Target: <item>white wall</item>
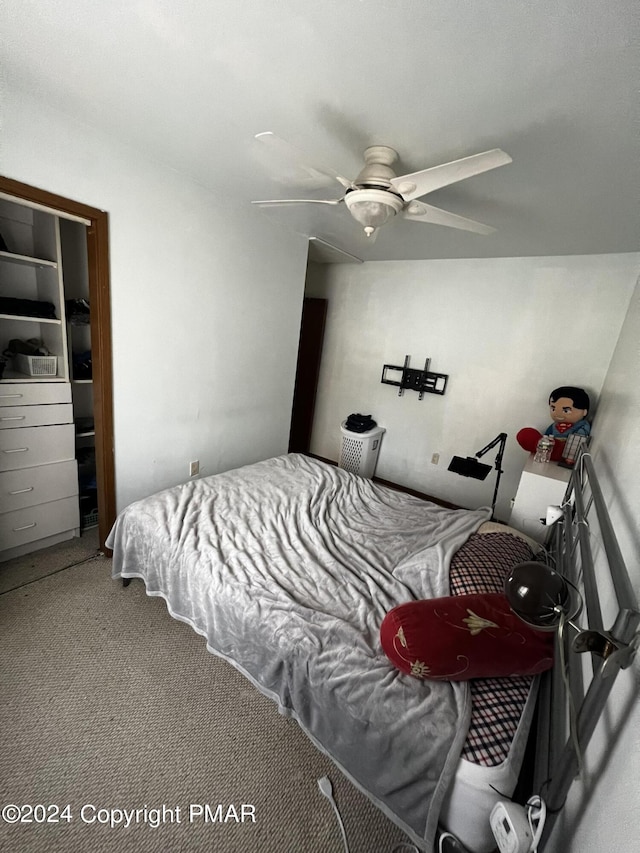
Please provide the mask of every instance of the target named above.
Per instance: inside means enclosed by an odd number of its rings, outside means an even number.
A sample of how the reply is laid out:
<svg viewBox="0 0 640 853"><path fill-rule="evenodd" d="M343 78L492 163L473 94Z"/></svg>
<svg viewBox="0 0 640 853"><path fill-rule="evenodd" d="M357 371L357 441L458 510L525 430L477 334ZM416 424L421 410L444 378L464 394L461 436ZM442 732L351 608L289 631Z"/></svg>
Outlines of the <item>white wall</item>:
<svg viewBox="0 0 640 853"><path fill-rule="evenodd" d="M640 819L638 784L640 776L640 666L637 658L633 665L619 675L604 715L585 757L586 783L576 782L550 841L549 853L598 853L605 851L632 851L639 849ZM592 452L612 519L636 593L640 599L640 483L638 477L640 468L640 282L635 291L604 385L594 429ZM610 625L610 621L605 614L605 624Z"/></svg>
<svg viewBox="0 0 640 853"><path fill-rule="evenodd" d="M546 427L550 422L547 401L550 390L565 383L585 387L597 398L604 381L640 267L640 254L603 256L388 262L314 267L308 277L308 293L330 299L311 450L322 457L337 460L340 442L339 423L351 412L370 413L385 430L376 473L383 478L467 507L491 504L496 472L485 481L471 480L446 471L452 455L473 455L502 431L509 435L496 517L507 519L526 455L516 442L516 433L524 426ZM396 388L380 383L383 363L402 365L406 354L411 355L411 367L422 368L426 357L431 357L431 370L450 375L446 395L426 395L421 402L411 390L399 397ZM441 454L439 465L430 464L433 453ZM493 465L493 454L483 459Z"/></svg>
<svg viewBox="0 0 640 853"><path fill-rule="evenodd" d="M113 334L116 485L118 509L137 498L187 479L189 460L199 459L204 475L285 452L287 447L307 250L306 239L274 229L265 216L250 208L239 209L232 199L219 199L182 175L74 121L22 93L4 91L1 171L7 176L107 211L110 217L111 282Z"/></svg>

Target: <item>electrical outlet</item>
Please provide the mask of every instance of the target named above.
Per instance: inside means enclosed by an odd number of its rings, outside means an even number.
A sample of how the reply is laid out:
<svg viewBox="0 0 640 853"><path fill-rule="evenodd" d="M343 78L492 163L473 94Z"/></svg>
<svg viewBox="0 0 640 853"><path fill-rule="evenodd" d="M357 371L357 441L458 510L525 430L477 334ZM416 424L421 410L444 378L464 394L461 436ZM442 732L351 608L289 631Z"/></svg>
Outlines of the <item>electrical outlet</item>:
<svg viewBox="0 0 640 853"><path fill-rule="evenodd" d="M439 462L440 454L438 453L434 453L431 458L431 463L438 466Z"/></svg>
<svg viewBox="0 0 640 853"><path fill-rule="evenodd" d="M189 476L192 477L199 475L199 461L195 460L190 462L189 472Z"/></svg>

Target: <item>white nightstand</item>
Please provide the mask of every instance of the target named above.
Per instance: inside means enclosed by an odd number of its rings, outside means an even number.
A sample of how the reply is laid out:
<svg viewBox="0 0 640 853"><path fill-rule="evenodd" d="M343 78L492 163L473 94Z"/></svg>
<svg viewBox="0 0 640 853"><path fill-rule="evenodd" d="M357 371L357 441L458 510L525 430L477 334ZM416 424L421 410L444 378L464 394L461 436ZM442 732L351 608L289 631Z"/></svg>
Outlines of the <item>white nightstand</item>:
<svg viewBox="0 0 640 853"><path fill-rule="evenodd" d="M509 524L542 544L546 539L550 529L539 521L545 518L548 505L561 505L572 470L558 466L556 462L542 463L534 463L534 455L530 454L523 471L511 513Z"/></svg>

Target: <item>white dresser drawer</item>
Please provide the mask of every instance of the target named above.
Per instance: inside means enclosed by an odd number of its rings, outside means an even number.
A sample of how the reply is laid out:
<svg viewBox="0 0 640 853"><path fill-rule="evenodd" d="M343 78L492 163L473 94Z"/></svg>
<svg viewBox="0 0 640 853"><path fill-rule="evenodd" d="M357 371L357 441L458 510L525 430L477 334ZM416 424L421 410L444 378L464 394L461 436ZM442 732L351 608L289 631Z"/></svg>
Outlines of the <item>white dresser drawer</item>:
<svg viewBox="0 0 640 853"><path fill-rule="evenodd" d="M9 549L79 527L79 509L77 497L70 497L59 500L7 513L0 515L0 539L2 550Z"/></svg>
<svg viewBox="0 0 640 853"><path fill-rule="evenodd" d="M77 464L76 460L0 473L0 513L8 512L39 504L53 501L66 497L76 496L78 492Z"/></svg>
<svg viewBox="0 0 640 853"><path fill-rule="evenodd" d="M31 383L11 383L1 382L0 387L0 406L18 406L61 403L72 403L70 382L54 383L35 382Z"/></svg>
<svg viewBox="0 0 640 853"><path fill-rule="evenodd" d="M28 406L0 406L0 429L62 424L68 424L73 422L73 407L71 403L65 404L36 405Z"/></svg>
<svg viewBox="0 0 640 853"><path fill-rule="evenodd" d="M0 430L0 471L8 471L62 461L73 460L75 456L75 445L74 428L72 424Z"/></svg>

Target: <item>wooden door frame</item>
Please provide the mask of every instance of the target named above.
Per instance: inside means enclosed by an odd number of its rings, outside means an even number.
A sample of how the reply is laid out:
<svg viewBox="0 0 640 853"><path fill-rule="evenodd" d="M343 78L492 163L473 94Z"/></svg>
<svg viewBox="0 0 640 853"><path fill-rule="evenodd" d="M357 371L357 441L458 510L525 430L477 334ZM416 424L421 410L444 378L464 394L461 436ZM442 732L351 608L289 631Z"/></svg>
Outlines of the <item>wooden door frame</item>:
<svg viewBox="0 0 640 853"><path fill-rule="evenodd" d="M0 176L0 191L24 201L30 202L88 220L90 224L87 228L87 243L90 315L96 458L97 492L100 549L104 549L104 542L116 518L113 407L112 352L109 258L108 213L92 207L5 177Z"/></svg>

